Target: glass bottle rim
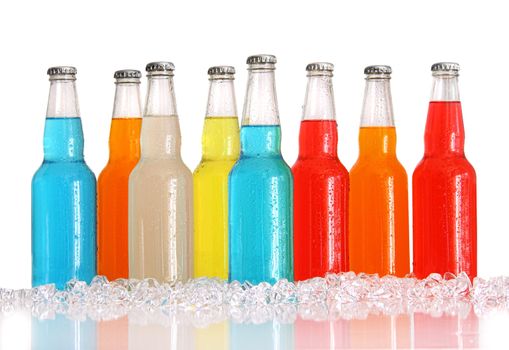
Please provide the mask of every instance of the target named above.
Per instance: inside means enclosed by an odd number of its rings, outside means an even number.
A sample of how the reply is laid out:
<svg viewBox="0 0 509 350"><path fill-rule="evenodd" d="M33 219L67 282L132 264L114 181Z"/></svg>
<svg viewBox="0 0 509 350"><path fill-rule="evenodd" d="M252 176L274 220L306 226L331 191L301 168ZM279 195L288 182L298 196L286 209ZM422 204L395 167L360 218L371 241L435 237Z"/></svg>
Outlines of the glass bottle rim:
<svg viewBox="0 0 509 350"><path fill-rule="evenodd" d="M115 79L115 84L140 84L141 82L140 78L135 78L129 77L131 78L119 78Z"/></svg>
<svg viewBox="0 0 509 350"><path fill-rule="evenodd" d="M49 77L49 81L75 81L76 79L76 75L74 74L58 74L54 75L50 75Z"/></svg>
<svg viewBox="0 0 509 350"><path fill-rule="evenodd" d="M433 77L440 77L449 78L458 77L459 75L459 71L447 70L449 71L441 70L439 71L433 71L432 74Z"/></svg>
<svg viewBox="0 0 509 350"><path fill-rule="evenodd" d="M256 71L260 72L267 71L274 71L276 68L275 63L252 63L254 64L249 64L247 70L250 71Z"/></svg>

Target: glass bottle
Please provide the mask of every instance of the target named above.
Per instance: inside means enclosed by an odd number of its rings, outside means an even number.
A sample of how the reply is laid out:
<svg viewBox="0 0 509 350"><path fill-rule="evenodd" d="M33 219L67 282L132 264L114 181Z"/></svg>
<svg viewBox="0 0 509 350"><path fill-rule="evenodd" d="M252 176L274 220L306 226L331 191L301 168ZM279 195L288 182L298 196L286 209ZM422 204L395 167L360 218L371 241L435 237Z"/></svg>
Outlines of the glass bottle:
<svg viewBox="0 0 509 350"><path fill-rule="evenodd" d="M382 276L389 274L402 277L409 273L410 266L409 255L408 204L407 173L396 157L396 131L394 121L390 86L391 68L387 66L370 66L365 69L366 85L359 137L359 158L350 171L350 212L349 245L350 267L354 272L377 273Z"/></svg>
<svg viewBox="0 0 509 350"><path fill-rule="evenodd" d="M476 172L465 156L464 149L465 136L458 85L459 65L455 63L443 62L432 65L433 85L425 132L425 152L423 158L416 168L413 175L413 248L414 272L417 277L424 278L433 272L443 274L448 271L457 274L464 271L472 279L477 276L477 237L476 214Z"/></svg>
<svg viewBox="0 0 509 350"><path fill-rule="evenodd" d="M32 179L32 286L36 286L53 283L60 289L64 288L67 281L71 279L77 279L90 282L96 273L96 178L85 162L83 152L84 142L75 83L77 70L73 67L49 67L50 90L44 132L44 161Z"/></svg>
<svg viewBox="0 0 509 350"><path fill-rule="evenodd" d="M281 156L281 133L275 85L275 69L276 57L271 55L254 55L247 59L249 73L247 91L244 106L241 133L241 153L229 176L229 279L254 283L266 282L273 283L282 278L293 280L293 183L291 171Z"/></svg>
<svg viewBox="0 0 509 350"><path fill-rule="evenodd" d="M138 163L131 173L129 181L129 276L136 279L151 278L166 282L185 281L193 276L193 242L193 201L192 174L182 161L180 153L181 139L174 92L173 79L174 65L169 62L155 62L147 64L148 88L141 132L141 155Z"/></svg>
<svg viewBox="0 0 509 350"><path fill-rule="evenodd" d="M116 89L109 141L109 160L98 179L98 243L97 264L98 274L106 276L110 280L121 278L128 278L128 187L129 175L139 160L140 154L140 141L141 121L140 84L141 72L136 70L121 70L114 73L116 81Z"/></svg>
<svg viewBox="0 0 509 350"><path fill-rule="evenodd" d="M337 153L338 136L334 102L332 79L334 66L330 63L310 63L306 68L308 75L308 81L299 138L299 156L292 169L294 181L294 258L295 280L304 280L314 277L323 277L327 273L337 273L349 270L348 255L348 205L349 177L348 172L339 159Z"/></svg>
<svg viewBox="0 0 509 350"><path fill-rule="evenodd" d="M193 175L194 185L194 226L195 230L194 243L195 277L215 277L227 280L228 276L228 174L239 156L239 130L235 97L234 84L235 68L228 66L210 67L208 71L210 83L209 94L202 138L202 158Z"/></svg>

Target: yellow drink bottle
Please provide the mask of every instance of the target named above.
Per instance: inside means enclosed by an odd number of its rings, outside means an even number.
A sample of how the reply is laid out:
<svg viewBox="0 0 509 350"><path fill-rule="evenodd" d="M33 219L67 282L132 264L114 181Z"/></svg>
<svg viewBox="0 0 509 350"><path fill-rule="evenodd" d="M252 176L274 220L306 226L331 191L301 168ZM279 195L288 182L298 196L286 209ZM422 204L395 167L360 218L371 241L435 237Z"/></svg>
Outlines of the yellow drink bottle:
<svg viewBox="0 0 509 350"><path fill-rule="evenodd" d="M233 67L225 66L211 67L208 71L210 84L207 108L202 138L202 160L193 174L194 192L194 277L215 277L223 279L228 279L228 175L239 156L239 130L233 80L235 71Z"/></svg>

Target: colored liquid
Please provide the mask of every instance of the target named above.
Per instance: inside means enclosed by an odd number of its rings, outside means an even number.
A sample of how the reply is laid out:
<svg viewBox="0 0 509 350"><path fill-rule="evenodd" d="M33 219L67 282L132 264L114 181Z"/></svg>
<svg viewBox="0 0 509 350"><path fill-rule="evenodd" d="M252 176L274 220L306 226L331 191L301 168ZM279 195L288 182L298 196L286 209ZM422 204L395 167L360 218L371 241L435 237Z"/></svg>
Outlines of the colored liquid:
<svg viewBox="0 0 509 350"><path fill-rule="evenodd" d="M348 253L348 202L349 180L348 172L337 157L337 123L333 120L303 120L301 124L299 142L299 157L292 169L294 180L294 258L295 280L303 280L324 275L329 272L336 273L349 270Z"/></svg>
<svg viewBox="0 0 509 350"><path fill-rule="evenodd" d="M281 131L279 126L242 126L241 131L241 140L242 150L240 158L231 171L229 179L229 279L254 283L266 282L273 283L282 278L293 280L293 210L292 206L293 184L291 171L281 156L280 149Z"/></svg>
<svg viewBox="0 0 509 350"><path fill-rule="evenodd" d="M31 333L31 350L39 350L58 349L75 350L88 349L93 350L97 349L97 328L98 322L88 318L81 320L72 319L66 315L56 313L52 318L46 319L42 319L32 315L31 322L31 330L27 331ZM105 348L99 348L99 350L105 350Z"/></svg>
<svg viewBox="0 0 509 350"><path fill-rule="evenodd" d="M194 329L195 343L195 350L223 349L230 349L230 341L229 337L230 331L230 323L228 319L223 321L219 322L208 325L206 328L197 327Z"/></svg>
<svg viewBox="0 0 509 350"><path fill-rule="evenodd" d="M44 137L44 162L32 178L32 286L55 283L57 288L62 289L67 281L73 278L90 282L96 273L96 183L95 176L85 163L83 156L83 132L80 118L46 118Z"/></svg>
<svg viewBox="0 0 509 350"><path fill-rule="evenodd" d="M402 277L409 273L410 266L409 257L408 204L407 176L405 170L396 157L396 132L394 127L361 127L359 136L360 150L359 158L350 172L350 213L349 245L350 269L357 273L377 273L382 276L388 274Z"/></svg>
<svg viewBox="0 0 509 350"><path fill-rule="evenodd" d="M110 149L110 157L108 163L101 173L98 180L98 241L97 264L98 274L106 276L110 280L121 278L128 278L128 182L130 173L137 163L140 155L140 140L141 118L113 118L111 125L109 145Z"/></svg>
<svg viewBox="0 0 509 350"><path fill-rule="evenodd" d="M425 155L415 170L413 176L414 272L418 278L423 278L434 272L442 274L446 272L458 273L465 272L473 279L477 274L477 238L476 215L476 177L475 170L466 159L463 151L464 135L461 106L460 102L430 102L425 137Z"/></svg>
<svg viewBox="0 0 509 350"><path fill-rule="evenodd" d="M294 323L281 323L276 320L273 320L262 323L237 323L233 321L230 321L230 349L255 350L267 349L274 350L289 350L296 349L295 344Z"/></svg>
<svg viewBox="0 0 509 350"><path fill-rule="evenodd" d="M177 280L185 281L193 276L193 201L192 174L180 159L180 130L177 116L145 116L142 123L141 141L142 155L137 165L131 173L129 180L129 277L141 279L150 277L169 282Z"/></svg>
<svg viewBox="0 0 509 350"><path fill-rule="evenodd" d="M228 279L228 175L239 156L239 130L237 117L206 117L202 139L203 157L193 175L194 185L194 258L194 277L217 277L223 279Z"/></svg>

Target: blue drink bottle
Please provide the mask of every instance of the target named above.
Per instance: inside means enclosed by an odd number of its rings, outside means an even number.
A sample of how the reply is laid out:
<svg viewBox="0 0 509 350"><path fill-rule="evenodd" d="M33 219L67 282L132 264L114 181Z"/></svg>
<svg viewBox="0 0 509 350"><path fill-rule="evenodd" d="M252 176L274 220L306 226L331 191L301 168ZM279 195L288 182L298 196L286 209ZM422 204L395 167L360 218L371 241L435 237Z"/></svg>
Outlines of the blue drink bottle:
<svg viewBox="0 0 509 350"><path fill-rule="evenodd" d="M32 179L32 285L36 286L51 283L55 283L57 288L62 289L67 281L73 278L90 282L96 273L96 180L94 174L85 163L83 153L84 142L75 83L76 68L72 67L55 67L48 70L50 78L50 89L44 135L44 161Z"/></svg>
<svg viewBox="0 0 509 350"><path fill-rule="evenodd" d="M229 174L229 279L256 284L262 282L274 283L281 278L293 281L293 181L290 168L282 158L280 146L281 142L281 134L274 76L276 57L269 55L250 56L247 61L249 74L241 131L241 155Z"/></svg>

